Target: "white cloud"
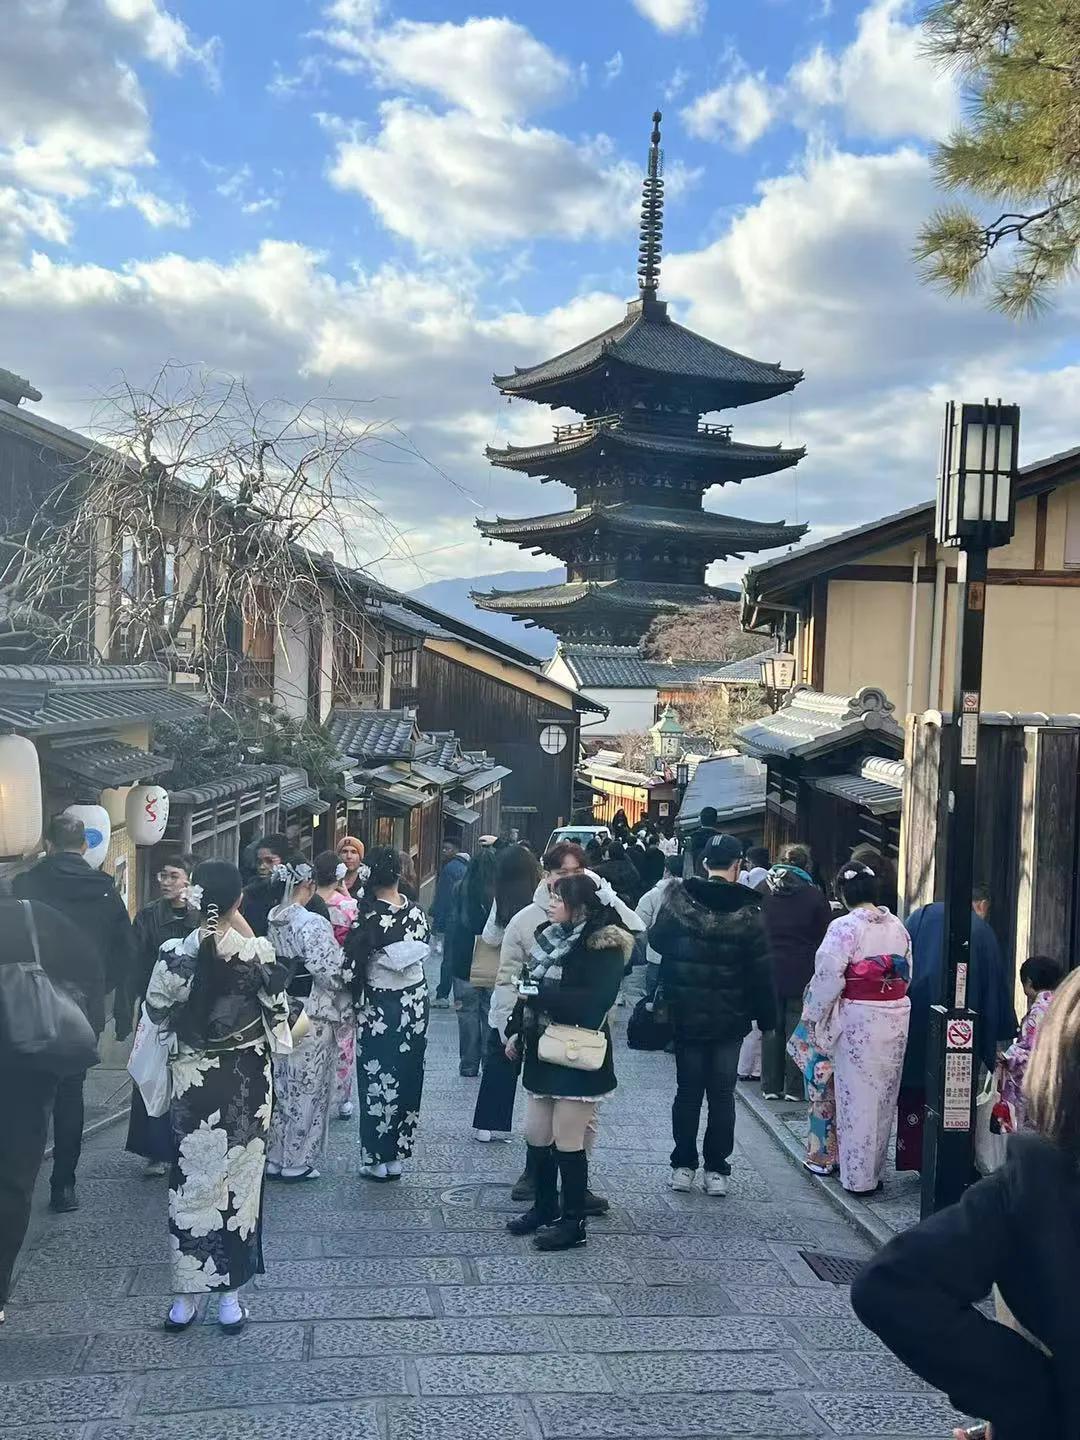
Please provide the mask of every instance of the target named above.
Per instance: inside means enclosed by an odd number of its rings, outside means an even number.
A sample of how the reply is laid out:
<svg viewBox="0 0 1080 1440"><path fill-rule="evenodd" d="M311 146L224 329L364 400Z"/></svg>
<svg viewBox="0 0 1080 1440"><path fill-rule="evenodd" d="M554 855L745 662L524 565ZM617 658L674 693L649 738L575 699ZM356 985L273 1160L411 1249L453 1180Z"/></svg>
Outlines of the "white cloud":
<svg viewBox="0 0 1080 1440"><path fill-rule="evenodd" d="M737 65L731 77L719 86L699 96L681 111L681 117L690 133L702 139L722 141L735 150L746 150L765 134L777 118L779 94L768 82L764 71L752 73Z"/></svg>
<svg viewBox="0 0 1080 1440"><path fill-rule="evenodd" d="M793 105L812 116L828 109L839 109L846 133L880 139L915 137L931 140L943 138L959 120L959 97L953 76L936 68L923 52L920 26L906 21L912 10L908 0L873 0L859 16L855 40L836 55L820 44L789 72L788 83Z"/></svg>
<svg viewBox="0 0 1080 1440"><path fill-rule="evenodd" d="M0 251L13 248L30 236L59 245L66 245L70 238L70 222L64 211L54 200L22 191L12 186L0 186Z"/></svg>
<svg viewBox="0 0 1080 1440"><path fill-rule="evenodd" d="M521 118L556 101L571 88L575 76L571 66L519 24L504 17L471 18L460 24L399 21L381 30L367 20L323 33L326 40L368 68L382 87L426 91L476 115L489 118Z"/></svg>
<svg viewBox="0 0 1080 1440"><path fill-rule="evenodd" d="M217 82L220 43L216 38L200 43L196 42L183 22L160 6L156 0L103 0L107 15L122 25L129 27L145 57L174 72L189 63L201 66L213 82Z"/></svg>
<svg viewBox="0 0 1080 1440"><path fill-rule="evenodd" d="M632 0L635 9L664 33L693 32L699 31L704 21L707 7L706 0Z"/></svg>
<svg viewBox="0 0 1080 1440"><path fill-rule="evenodd" d="M186 229L191 223L191 212L185 202L168 200L143 188L130 176L121 175L117 179L107 203L110 208L130 207L136 210L151 227L158 228L169 226Z"/></svg>
<svg viewBox="0 0 1080 1440"><path fill-rule="evenodd" d="M690 77L689 71L678 65L664 86L664 99L669 102L677 98L685 89Z"/></svg>
<svg viewBox="0 0 1080 1440"><path fill-rule="evenodd" d="M268 190L256 183L251 166L245 163L233 170L204 162L211 172L221 177L215 187L216 194L235 203L241 214L255 215L279 209L281 200L280 192Z"/></svg>
<svg viewBox="0 0 1080 1440"><path fill-rule="evenodd" d="M385 102L380 110L382 128L373 139L356 133L340 135L330 173L334 185L362 193L388 228L429 250L463 251L472 246L497 246L541 235L580 237L614 234L631 225L640 189L640 169L617 158L605 136L573 142L557 132L496 119L482 119L459 110L440 115L402 99Z"/></svg>
<svg viewBox="0 0 1080 1440"><path fill-rule="evenodd" d="M604 64L604 84L610 84L621 75L624 67L624 60L621 50L616 50L613 54Z"/></svg>

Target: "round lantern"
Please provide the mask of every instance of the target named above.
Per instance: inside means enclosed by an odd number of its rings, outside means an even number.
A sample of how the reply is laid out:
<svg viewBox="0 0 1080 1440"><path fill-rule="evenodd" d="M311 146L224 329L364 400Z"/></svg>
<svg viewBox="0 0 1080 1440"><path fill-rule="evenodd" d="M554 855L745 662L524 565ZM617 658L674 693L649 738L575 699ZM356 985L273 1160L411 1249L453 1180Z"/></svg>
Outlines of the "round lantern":
<svg viewBox="0 0 1080 1440"><path fill-rule="evenodd" d="M2 735L0 739L0 857L21 857L37 849L41 841L43 819L40 769L37 751L32 742L24 737L15 735Z"/></svg>
<svg viewBox="0 0 1080 1440"><path fill-rule="evenodd" d="M169 814L169 795L165 788L155 783L136 787L130 790L127 797L125 811L127 832L136 846L149 846L157 844L164 838Z"/></svg>
<svg viewBox="0 0 1080 1440"><path fill-rule="evenodd" d="M66 807L64 813L82 821L85 826L87 849L83 857L93 869L99 869L107 856L111 835L111 824L107 809L100 805L87 805L73 804Z"/></svg>
<svg viewBox="0 0 1080 1440"><path fill-rule="evenodd" d="M124 787L103 789L100 794L100 803L106 810L109 816L111 826L115 828L126 823L126 802L131 787Z"/></svg>

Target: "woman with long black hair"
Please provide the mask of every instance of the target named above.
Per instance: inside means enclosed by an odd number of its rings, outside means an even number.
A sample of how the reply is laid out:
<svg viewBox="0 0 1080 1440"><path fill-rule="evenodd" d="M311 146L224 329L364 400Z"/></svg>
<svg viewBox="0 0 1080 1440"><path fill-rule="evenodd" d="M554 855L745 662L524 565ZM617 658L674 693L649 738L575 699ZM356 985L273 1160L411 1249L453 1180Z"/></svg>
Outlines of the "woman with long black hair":
<svg viewBox="0 0 1080 1440"><path fill-rule="evenodd" d="M199 926L184 939L166 942L150 977L145 998L147 1014L177 1045L170 1064L172 1085L170 1113L176 1152L169 1179L169 1224L175 1297L165 1324L170 1331L186 1330L196 1318L196 1295L219 1291L218 1320L224 1329L236 1332L248 1319L238 1293L241 1286L264 1270L261 1237L263 1178L273 1099L272 1050L291 1045L285 975L268 940L255 937L239 910L243 885L238 868L224 861L207 861L195 867L186 899L198 913Z"/></svg>
<svg viewBox="0 0 1080 1440"><path fill-rule="evenodd" d="M411 1156L419 1117L423 1086L430 999L423 967L430 950L430 929L424 912L400 891L400 853L388 846L369 852L370 874L357 923L346 942L346 953L355 973L354 987L364 995L358 1012L357 1067L360 1114L361 1176L378 1183L400 1179L404 1161Z"/></svg>

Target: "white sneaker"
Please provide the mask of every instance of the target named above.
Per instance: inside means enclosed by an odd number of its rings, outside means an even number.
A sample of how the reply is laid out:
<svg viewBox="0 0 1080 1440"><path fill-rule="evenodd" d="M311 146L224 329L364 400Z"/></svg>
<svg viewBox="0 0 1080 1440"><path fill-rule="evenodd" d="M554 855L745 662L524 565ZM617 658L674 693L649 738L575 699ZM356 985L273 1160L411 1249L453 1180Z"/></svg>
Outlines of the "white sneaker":
<svg viewBox="0 0 1080 1440"><path fill-rule="evenodd" d="M386 1175L388 1179L396 1179L401 1178L403 1171L403 1165L401 1161L386 1162L385 1169Z"/></svg>
<svg viewBox="0 0 1080 1440"><path fill-rule="evenodd" d="M487 1129L474 1129L474 1139L481 1143L491 1143L495 1137L492 1131Z"/></svg>
<svg viewBox="0 0 1080 1440"><path fill-rule="evenodd" d="M361 1176L370 1180L381 1182L385 1181L389 1178L386 1164L381 1163L374 1165L370 1165L361 1167L359 1172Z"/></svg>
<svg viewBox="0 0 1080 1440"><path fill-rule="evenodd" d="M707 1196L724 1197L727 1193L727 1177L716 1172L706 1172L704 1176L704 1191Z"/></svg>
<svg viewBox="0 0 1080 1440"><path fill-rule="evenodd" d="M672 1170L670 1181L670 1188L674 1191L680 1193L689 1193L692 1189L696 1172L688 1168L677 1168Z"/></svg>

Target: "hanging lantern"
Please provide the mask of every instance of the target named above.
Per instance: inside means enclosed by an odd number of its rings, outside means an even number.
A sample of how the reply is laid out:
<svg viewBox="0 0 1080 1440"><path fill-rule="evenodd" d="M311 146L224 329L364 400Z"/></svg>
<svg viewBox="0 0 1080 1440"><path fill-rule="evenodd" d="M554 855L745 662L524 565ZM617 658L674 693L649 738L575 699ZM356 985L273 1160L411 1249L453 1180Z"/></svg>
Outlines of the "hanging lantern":
<svg viewBox="0 0 1080 1440"><path fill-rule="evenodd" d="M0 857L22 857L35 851L40 845L43 821L40 767L36 748L30 740L18 735L0 735Z"/></svg>
<svg viewBox="0 0 1080 1440"><path fill-rule="evenodd" d="M108 788L101 791L99 799L109 815L110 823L114 829L126 823L126 805L127 797L130 792L130 787L125 786L117 788Z"/></svg>
<svg viewBox="0 0 1080 1440"><path fill-rule="evenodd" d="M128 794L125 808L126 828L131 839L136 846L148 846L157 844L164 838L169 814L169 795L165 788L155 783L134 787Z"/></svg>
<svg viewBox="0 0 1080 1440"><path fill-rule="evenodd" d="M111 823L105 806L72 804L66 807L64 813L82 821L85 829L87 847L84 858L92 868L99 869L106 858L111 836Z"/></svg>

